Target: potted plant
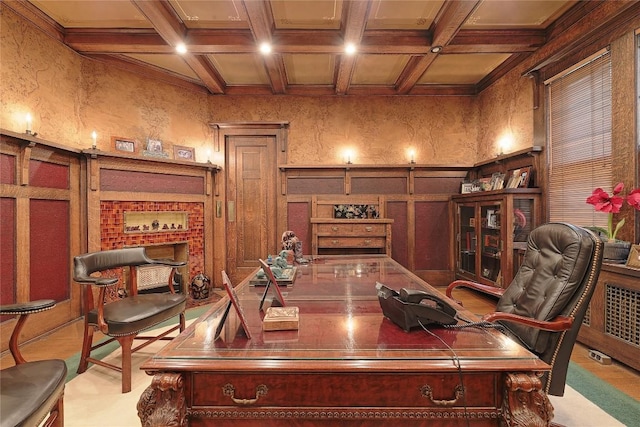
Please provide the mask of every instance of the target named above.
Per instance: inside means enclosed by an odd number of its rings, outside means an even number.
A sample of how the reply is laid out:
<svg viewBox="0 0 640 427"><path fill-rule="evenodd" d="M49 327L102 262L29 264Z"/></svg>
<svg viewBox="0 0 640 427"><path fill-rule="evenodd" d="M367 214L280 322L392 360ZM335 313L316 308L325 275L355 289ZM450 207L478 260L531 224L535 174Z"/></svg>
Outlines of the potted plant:
<svg viewBox="0 0 640 427"><path fill-rule="evenodd" d="M630 242L622 241L616 239L617 233L623 226L625 222L624 218L614 226L613 214L619 213L626 198L627 203L635 209L640 211L640 188L632 190L627 196L620 195L624 189L624 184L621 182L614 187L612 197L601 188L596 188L586 202L594 206L596 211L603 212L608 214L608 225L607 229L599 227L588 227L591 229L599 232L601 236L606 236L603 256L605 261L614 262L624 262L627 258L631 244Z"/></svg>

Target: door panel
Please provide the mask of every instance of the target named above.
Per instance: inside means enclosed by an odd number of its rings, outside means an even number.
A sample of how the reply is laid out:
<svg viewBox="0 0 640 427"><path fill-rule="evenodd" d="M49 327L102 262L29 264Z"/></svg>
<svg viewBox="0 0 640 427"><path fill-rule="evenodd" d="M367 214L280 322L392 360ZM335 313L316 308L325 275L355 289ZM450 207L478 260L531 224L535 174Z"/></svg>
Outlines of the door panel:
<svg viewBox="0 0 640 427"><path fill-rule="evenodd" d="M238 283L258 266L257 258L264 258L270 253L274 253L276 249L276 205L275 194L277 169L276 164L276 142L273 136L228 136L227 141L227 198L228 210L227 215L228 257L227 268L234 283Z"/></svg>

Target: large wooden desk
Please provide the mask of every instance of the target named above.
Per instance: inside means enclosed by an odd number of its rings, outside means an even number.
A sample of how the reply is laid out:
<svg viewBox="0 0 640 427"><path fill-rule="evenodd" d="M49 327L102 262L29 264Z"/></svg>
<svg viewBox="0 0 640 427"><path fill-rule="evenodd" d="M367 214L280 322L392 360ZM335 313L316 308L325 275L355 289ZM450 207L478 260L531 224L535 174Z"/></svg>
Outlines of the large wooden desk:
<svg viewBox="0 0 640 427"><path fill-rule="evenodd" d="M238 330L239 322L235 316L227 320L220 338L213 340L226 301L217 304L192 325L141 367L155 377L137 404L143 426L312 426L323 425L358 426L425 425L452 426L548 426L554 411L541 387L538 375L550 367L495 330L471 328L457 330L429 327L434 336L422 330L406 333L382 316L374 284L379 281L394 289L431 287L387 256L317 257L310 266L298 266L298 276L292 286L282 287L287 303L300 308L299 331L263 332L258 306L263 288L250 286L248 278L236 288L247 318L252 339L248 340ZM460 308L459 315L470 321L475 316Z"/></svg>

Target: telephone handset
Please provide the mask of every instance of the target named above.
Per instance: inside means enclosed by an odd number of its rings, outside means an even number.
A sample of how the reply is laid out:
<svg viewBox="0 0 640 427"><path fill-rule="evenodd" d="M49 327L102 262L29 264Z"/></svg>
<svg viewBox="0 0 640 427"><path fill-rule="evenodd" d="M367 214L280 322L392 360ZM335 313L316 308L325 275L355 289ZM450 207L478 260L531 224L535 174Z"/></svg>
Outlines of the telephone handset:
<svg viewBox="0 0 640 427"><path fill-rule="evenodd" d="M457 323L456 317L456 310L443 300L437 296L422 290L410 289L403 288L398 292L388 287L381 283L377 282L375 287L378 291L378 298L382 308L384 315L407 332L414 327L434 323L442 325L452 325Z"/></svg>

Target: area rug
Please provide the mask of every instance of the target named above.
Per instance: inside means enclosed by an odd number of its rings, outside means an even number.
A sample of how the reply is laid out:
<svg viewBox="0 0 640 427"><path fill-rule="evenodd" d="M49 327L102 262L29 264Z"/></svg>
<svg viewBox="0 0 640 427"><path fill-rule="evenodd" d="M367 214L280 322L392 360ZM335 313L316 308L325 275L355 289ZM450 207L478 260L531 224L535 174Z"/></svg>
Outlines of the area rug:
<svg viewBox="0 0 640 427"><path fill-rule="evenodd" d="M167 343L157 342L133 355L132 392L124 394L120 393L121 379L119 373L99 366L92 366L84 373L77 376L67 383L65 394L65 427L131 427L141 425L135 408L139 398L151 381L151 377L139 369L145 361L163 347ZM580 379L590 392L604 394L611 393L611 400L619 399L611 412L617 415L618 419L605 411L573 388L568 385L564 397L550 397L555 413L554 421L568 427L613 427L638 425L636 421L640 419L640 403L614 389L598 379L594 378ZM105 360L116 360L119 364L120 350L116 349L106 356ZM77 361L68 368L74 372L77 366ZM619 420L620 416L614 412L623 413L623 421ZM571 371L576 371L576 365L572 364ZM578 376L584 376L584 372L579 372ZM628 399L621 398L616 392Z"/></svg>

